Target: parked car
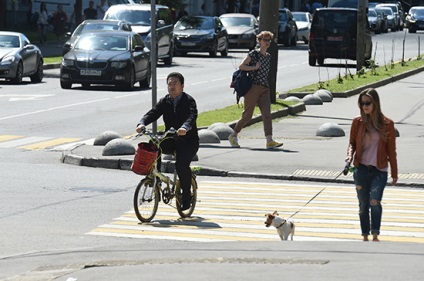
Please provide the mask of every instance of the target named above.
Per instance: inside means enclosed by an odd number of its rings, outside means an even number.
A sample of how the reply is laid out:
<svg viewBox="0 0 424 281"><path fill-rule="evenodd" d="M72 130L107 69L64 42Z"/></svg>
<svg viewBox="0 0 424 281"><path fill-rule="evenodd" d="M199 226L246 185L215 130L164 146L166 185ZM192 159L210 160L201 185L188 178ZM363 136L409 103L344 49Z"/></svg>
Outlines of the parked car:
<svg viewBox="0 0 424 281"><path fill-rule="evenodd" d="M387 24L391 31L395 31L396 29L396 21L392 10L390 7L386 7L378 5L377 5L375 9L376 10L380 9L386 14L387 20Z"/></svg>
<svg viewBox="0 0 424 281"><path fill-rule="evenodd" d="M279 44L283 44L286 46L296 46L297 44L298 37L297 32L297 27L292 13L289 9L285 8L281 8L283 9L279 9L278 28L278 42Z"/></svg>
<svg viewBox="0 0 424 281"><path fill-rule="evenodd" d="M174 35L175 49L176 53L184 56L189 52L209 52L210 56L215 57L219 51L222 56L227 56L228 52L229 43L227 30L218 17L213 16L185 16L176 23L174 29Z"/></svg>
<svg viewBox="0 0 424 281"><path fill-rule="evenodd" d="M368 14L368 19L370 30L374 31L376 33L374 34L378 34L381 33L382 29L383 21L382 17L373 9L369 9Z"/></svg>
<svg viewBox="0 0 424 281"><path fill-rule="evenodd" d="M418 10L420 10L424 9L424 6L413 6L415 7L411 7L407 14L405 18L405 25L409 32L410 32L409 29L411 25L411 22L415 22L415 18L413 17L414 13Z"/></svg>
<svg viewBox="0 0 424 281"><path fill-rule="evenodd" d="M403 30L404 23L403 20L403 15L400 15L398 5L395 3L382 3L384 4L379 4L375 7L388 7L392 10L394 19L394 26L393 31L402 30Z"/></svg>
<svg viewBox="0 0 424 281"><path fill-rule="evenodd" d="M415 9L411 15L408 21L408 32L411 33L416 33L417 30L424 30L424 7L423 7L419 9Z"/></svg>
<svg viewBox="0 0 424 281"><path fill-rule="evenodd" d="M356 60L356 52L357 42L356 38L357 30L357 16L358 10L350 8L323 8L316 11L313 18L310 35L309 48L308 53L310 66L315 66L317 61L319 65L323 65L326 58L343 59L347 59ZM372 43L370 30L367 27L364 38L365 50L364 57L366 61L371 58Z"/></svg>
<svg viewBox="0 0 424 281"><path fill-rule="evenodd" d="M42 81L43 77L43 56L40 50L37 46L31 44L28 38L23 33L14 32L0 31L0 78L4 78L16 84L21 84L23 77L30 77L31 82L38 83Z"/></svg>
<svg viewBox="0 0 424 281"><path fill-rule="evenodd" d="M147 47L151 50L151 4L135 4L133 5L129 4L127 5L114 5L109 8L105 14L104 19L111 20L124 20L130 23L132 30L140 34ZM165 65L171 65L174 51L173 38L173 22L170 9L166 6L160 5L156 5L156 34L157 54L157 58L163 60Z"/></svg>
<svg viewBox="0 0 424 281"><path fill-rule="evenodd" d="M228 13L220 16L220 20L226 29L228 34L229 46L231 48L247 48L250 50L254 49L257 43L256 38L257 33L258 35L258 27L259 25L257 20L254 16L250 14L234 13Z"/></svg>
<svg viewBox="0 0 424 281"><path fill-rule="evenodd" d="M309 41L309 36L312 20L312 15L308 12L292 12L293 16L295 20L297 27L297 35L298 39L304 41L306 45Z"/></svg>
<svg viewBox="0 0 424 281"><path fill-rule="evenodd" d="M60 86L65 89L70 89L74 83L80 84L86 88L93 84L111 84L131 90L138 81L141 88L149 88L151 77L150 56L150 51L145 45L140 35L134 32L122 31L99 31L95 32L82 34L76 42L75 46L63 57L60 67Z"/></svg>
<svg viewBox="0 0 424 281"><path fill-rule="evenodd" d="M387 15L384 11L383 9L376 7L374 9L370 9L370 10L374 10L377 14L377 16L381 18L381 28L380 32L385 33L387 33L389 28L389 25Z"/></svg>
<svg viewBox="0 0 424 281"><path fill-rule="evenodd" d="M66 35L69 39L63 46L62 54L65 55L71 49L78 38L84 33L91 32L95 30L123 30L130 31L132 30L130 25L128 22L120 20L85 20L78 26L72 34L69 31Z"/></svg>

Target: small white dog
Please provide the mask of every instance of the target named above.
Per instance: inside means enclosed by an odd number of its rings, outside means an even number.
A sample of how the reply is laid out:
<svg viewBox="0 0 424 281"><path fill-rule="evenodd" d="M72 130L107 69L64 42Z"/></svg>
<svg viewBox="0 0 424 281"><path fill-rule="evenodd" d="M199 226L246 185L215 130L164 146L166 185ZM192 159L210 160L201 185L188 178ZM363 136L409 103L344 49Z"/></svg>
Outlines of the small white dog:
<svg viewBox="0 0 424 281"><path fill-rule="evenodd" d="M290 219L284 219L280 217L277 211L276 211L272 214L269 213L265 215L266 217L265 225L268 227L271 225L275 227L282 241L283 240L288 240L288 236L291 235L291 239L293 242L293 238L295 231L295 225L293 220L289 218Z"/></svg>

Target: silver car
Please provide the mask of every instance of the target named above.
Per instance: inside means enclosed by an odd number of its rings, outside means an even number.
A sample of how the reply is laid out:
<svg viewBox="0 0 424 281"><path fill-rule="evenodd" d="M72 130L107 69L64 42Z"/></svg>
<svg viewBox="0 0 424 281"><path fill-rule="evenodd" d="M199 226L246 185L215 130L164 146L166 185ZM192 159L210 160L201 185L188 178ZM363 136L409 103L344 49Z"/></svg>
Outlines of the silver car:
<svg viewBox="0 0 424 281"><path fill-rule="evenodd" d="M258 33L258 24L257 20L254 16L250 14L234 13L228 13L220 16L221 21L224 26L227 30L229 43L229 48L247 48L250 50L254 49L257 43L256 40L256 36Z"/></svg>
<svg viewBox="0 0 424 281"><path fill-rule="evenodd" d="M308 12L292 12L294 19L295 19L298 30L297 32L298 40L302 40L306 45L309 41L309 36L311 27L312 19L312 15Z"/></svg>
<svg viewBox="0 0 424 281"><path fill-rule="evenodd" d="M0 31L0 78L4 78L11 81L12 83L19 84L22 82L23 77L30 77L31 81L37 83L41 82L43 78L43 57L40 49L36 46L31 44L28 38L23 33Z"/></svg>

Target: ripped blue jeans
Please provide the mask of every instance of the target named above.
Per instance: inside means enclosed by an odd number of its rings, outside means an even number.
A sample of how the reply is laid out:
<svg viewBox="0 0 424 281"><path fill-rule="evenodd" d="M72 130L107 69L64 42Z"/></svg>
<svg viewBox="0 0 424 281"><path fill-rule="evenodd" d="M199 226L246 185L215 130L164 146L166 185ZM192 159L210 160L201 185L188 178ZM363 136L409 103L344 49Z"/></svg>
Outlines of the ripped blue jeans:
<svg viewBox="0 0 424 281"><path fill-rule="evenodd" d="M373 166L368 166L360 164L354 172L353 176L356 187L358 202L359 200L359 215L362 235L370 235L370 229L372 233L380 234L380 230L382 214L382 209L381 202L384 190L387 183L388 173L379 170ZM377 200L376 204L371 203L372 200ZM371 210L371 225L370 222L370 208Z"/></svg>

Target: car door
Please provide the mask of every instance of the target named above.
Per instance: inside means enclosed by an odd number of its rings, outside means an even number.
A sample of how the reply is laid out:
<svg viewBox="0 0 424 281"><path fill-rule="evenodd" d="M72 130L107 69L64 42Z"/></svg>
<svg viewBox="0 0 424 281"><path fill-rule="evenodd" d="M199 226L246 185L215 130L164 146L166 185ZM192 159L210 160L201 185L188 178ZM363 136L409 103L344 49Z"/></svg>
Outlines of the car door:
<svg viewBox="0 0 424 281"><path fill-rule="evenodd" d="M22 39L23 47L22 49L21 47L20 53L22 58L24 70L24 76L28 73L33 73L35 70L37 66L37 59L38 57L34 45L31 45L29 41L27 40Z"/></svg>
<svg viewBox="0 0 424 281"><path fill-rule="evenodd" d="M171 44L173 35L173 24L171 14L169 9L165 8L159 8L157 14L157 31L158 57L164 56L170 53Z"/></svg>
<svg viewBox="0 0 424 281"><path fill-rule="evenodd" d="M226 30L221 21L218 17L215 17L214 19L214 23L215 33L217 34L218 44L218 51L223 50L226 48L227 42L227 37L228 35Z"/></svg>
<svg viewBox="0 0 424 281"><path fill-rule="evenodd" d="M143 51L139 50L135 50L136 46L140 46L145 47L145 45L140 35L138 34L133 34L131 38L131 47L130 51L134 62L134 66L136 74L136 80L139 81L143 79L145 77L149 67L149 58L147 53Z"/></svg>

